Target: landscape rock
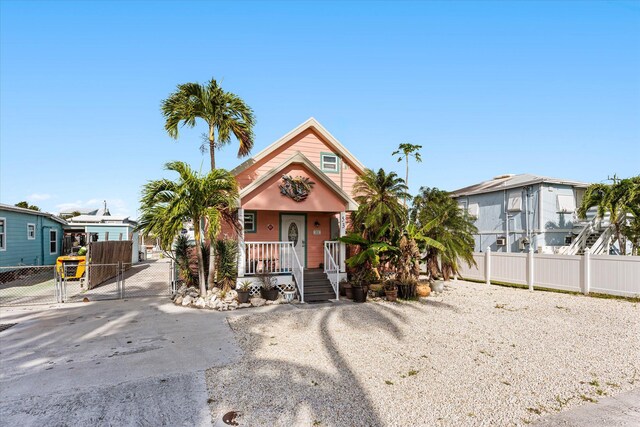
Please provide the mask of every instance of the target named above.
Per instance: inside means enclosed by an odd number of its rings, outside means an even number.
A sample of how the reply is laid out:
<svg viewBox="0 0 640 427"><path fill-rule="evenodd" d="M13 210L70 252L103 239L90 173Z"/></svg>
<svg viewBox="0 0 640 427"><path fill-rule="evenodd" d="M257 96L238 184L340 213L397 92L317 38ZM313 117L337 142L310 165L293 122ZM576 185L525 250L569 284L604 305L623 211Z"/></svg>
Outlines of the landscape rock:
<svg viewBox="0 0 640 427"><path fill-rule="evenodd" d="M238 305L238 308L247 308L252 306L252 304L250 303L242 303Z"/></svg>
<svg viewBox="0 0 640 427"><path fill-rule="evenodd" d="M183 298L182 303L183 306L187 306L190 305L193 300L193 298L189 295L188 295Z"/></svg>
<svg viewBox="0 0 640 427"><path fill-rule="evenodd" d="M251 305L255 307L259 307L265 305L266 301L265 299L256 297L251 299L250 300Z"/></svg>
<svg viewBox="0 0 640 427"><path fill-rule="evenodd" d="M204 308L206 305L204 298L200 297L195 301L195 303L194 305L199 308Z"/></svg>
<svg viewBox="0 0 640 427"><path fill-rule="evenodd" d="M183 300L183 296L179 295L178 295L174 301L174 303L178 305L182 304Z"/></svg>

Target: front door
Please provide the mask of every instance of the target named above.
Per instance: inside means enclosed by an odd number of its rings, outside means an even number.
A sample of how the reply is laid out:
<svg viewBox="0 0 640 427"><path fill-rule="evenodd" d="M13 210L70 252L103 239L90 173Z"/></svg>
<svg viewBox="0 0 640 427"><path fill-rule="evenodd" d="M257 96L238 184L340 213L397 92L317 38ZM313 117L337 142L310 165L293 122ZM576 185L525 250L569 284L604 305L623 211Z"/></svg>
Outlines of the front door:
<svg viewBox="0 0 640 427"><path fill-rule="evenodd" d="M304 269L306 266L305 252L306 242L306 230L305 215L287 215L281 215L280 241L288 241L292 242L297 256Z"/></svg>

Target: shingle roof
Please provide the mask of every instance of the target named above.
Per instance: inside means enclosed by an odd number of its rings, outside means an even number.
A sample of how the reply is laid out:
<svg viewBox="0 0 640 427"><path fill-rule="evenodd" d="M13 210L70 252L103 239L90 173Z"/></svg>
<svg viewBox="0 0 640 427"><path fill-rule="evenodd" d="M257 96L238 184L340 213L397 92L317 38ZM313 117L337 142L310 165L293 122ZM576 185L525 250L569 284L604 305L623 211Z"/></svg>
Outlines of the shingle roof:
<svg viewBox="0 0 640 427"><path fill-rule="evenodd" d="M469 186L461 188L450 193L454 197L465 196L477 194L488 193L513 188L523 187L529 185L541 183L545 183L562 184L580 188L586 188L590 184L582 182L548 177L529 174L522 174L514 175L510 174L508 175L502 175L498 176L493 179Z"/></svg>

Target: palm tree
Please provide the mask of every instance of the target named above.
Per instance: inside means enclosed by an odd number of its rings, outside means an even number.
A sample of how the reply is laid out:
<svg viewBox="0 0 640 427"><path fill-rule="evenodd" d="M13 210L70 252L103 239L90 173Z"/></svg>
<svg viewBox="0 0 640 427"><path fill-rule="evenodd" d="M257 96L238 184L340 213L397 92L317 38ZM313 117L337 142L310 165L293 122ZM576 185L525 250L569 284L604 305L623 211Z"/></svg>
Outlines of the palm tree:
<svg viewBox="0 0 640 427"><path fill-rule="evenodd" d="M137 230L141 230L145 236L152 234L158 238L163 249L170 250L175 238L183 227L184 221L191 220L194 227L195 246L198 263L198 277L201 296L206 295L206 276L201 242L202 236L201 224L204 220L209 224L207 237L213 239L219 231L221 222L230 219L237 208L238 198L238 190L236 181L233 175L224 169L215 169L204 176L197 174L184 162L170 162L165 165L166 170L177 172L179 176L177 182L166 179L150 181L143 186L141 202L141 216Z"/></svg>
<svg viewBox="0 0 640 427"><path fill-rule="evenodd" d="M597 208L597 218L603 218L608 212L610 216L610 223L614 225L615 233L615 238L620 248L621 254L626 255L626 246L623 231L627 230L631 232L633 244L633 230L637 228L637 224L633 224L634 219L630 225L624 220L630 213L635 219L640 211L639 205L640 201L640 176L619 180L615 178L613 184L606 184L598 183L590 185L587 189L577 213L580 218L586 218L587 211L593 207Z"/></svg>
<svg viewBox="0 0 640 427"><path fill-rule="evenodd" d="M405 183L408 187L409 167L409 158L414 157L417 163L423 162L422 161L419 151L422 147L421 145L416 145L408 143L401 143L396 151L392 152L392 156L398 155L398 162L401 162L404 158L406 165ZM403 201L403 205L406 206L406 197Z"/></svg>
<svg viewBox="0 0 640 427"><path fill-rule="evenodd" d="M384 169L379 169L377 173L367 168L356 182L353 189L355 201L359 203L359 207L355 214L353 227L355 231L363 232L363 237L376 234L388 223L390 232L403 229L407 218L406 208L400 203L400 199L410 197L405 182L395 172L385 173Z"/></svg>
<svg viewBox="0 0 640 427"><path fill-rule="evenodd" d="M432 277L438 275L442 275L444 279L448 280L450 276L459 272L459 263L461 259L470 266L476 264L473 257L474 241L473 234L478 232L473 223L474 219L461 209L456 202L445 192L436 188L422 187L418 196L414 197L411 216L425 237L428 237L440 245L429 244L426 249L426 255L427 267Z"/></svg>
<svg viewBox="0 0 640 427"><path fill-rule="evenodd" d="M216 168L215 150L231 142L231 135L235 136L239 143L238 152L238 157L243 157L249 154L253 146L253 127L255 120L252 109L237 95L223 90L215 79L211 79L205 86L198 83L186 83L178 85L177 89L162 102L161 110L165 120L164 128L172 138L178 139L178 125L196 127L196 119L204 120L210 128L206 138L211 159L211 171Z"/></svg>
<svg viewBox="0 0 640 427"><path fill-rule="evenodd" d="M162 102L161 109L162 113L165 118L165 129L172 138L177 139L180 124L195 128L197 119L204 120L208 126L208 132L205 136L206 143L210 156L211 171L215 170L215 150L229 143L233 134L239 143L238 152L238 158L248 155L253 147L254 141L253 127L255 122L253 110L239 97L233 93L224 91L213 77L206 85L195 83L187 83L178 85L176 91L171 94ZM209 265L214 266L215 251L210 250ZM205 231L208 236L209 224L205 222ZM210 273L210 281L212 285L214 276ZM210 247L210 242L205 243Z"/></svg>

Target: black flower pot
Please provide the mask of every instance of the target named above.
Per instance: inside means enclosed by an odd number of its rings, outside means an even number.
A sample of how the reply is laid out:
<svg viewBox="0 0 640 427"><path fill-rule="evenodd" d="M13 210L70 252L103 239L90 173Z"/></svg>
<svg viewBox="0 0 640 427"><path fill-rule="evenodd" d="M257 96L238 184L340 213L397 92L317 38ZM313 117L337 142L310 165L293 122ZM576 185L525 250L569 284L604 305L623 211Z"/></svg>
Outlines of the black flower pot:
<svg viewBox="0 0 640 427"><path fill-rule="evenodd" d="M361 287L354 287L352 288L353 300L354 302L363 303L366 301L366 294L365 290Z"/></svg>
<svg viewBox="0 0 640 427"><path fill-rule="evenodd" d="M269 290L261 289L261 294L262 298L267 300L274 301L278 299L279 292L278 289L274 288Z"/></svg>
<svg viewBox="0 0 640 427"><path fill-rule="evenodd" d="M238 290L237 293L237 298L239 303L247 303L249 299L250 293L249 291L242 291Z"/></svg>

